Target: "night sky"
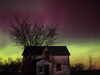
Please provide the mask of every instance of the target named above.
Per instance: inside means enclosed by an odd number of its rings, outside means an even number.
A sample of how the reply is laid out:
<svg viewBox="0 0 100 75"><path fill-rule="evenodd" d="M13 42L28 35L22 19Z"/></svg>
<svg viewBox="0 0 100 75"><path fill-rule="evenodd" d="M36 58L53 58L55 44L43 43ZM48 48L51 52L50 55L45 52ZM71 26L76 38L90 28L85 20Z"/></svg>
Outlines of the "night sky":
<svg viewBox="0 0 100 75"><path fill-rule="evenodd" d="M6 58L10 57L14 59L18 57L22 57L22 55L21 55L23 51L20 47L18 47L13 43L9 37L9 34L5 32L6 30L10 28L10 25L9 18L12 18L14 13L17 11L18 14L20 15L24 15L28 14L31 19L37 19L41 17L44 21L45 25L46 24L54 22L59 25L58 35L58 39L59 43L54 45L63 46L67 46L71 55L70 58L70 62L71 64L80 63L84 63L86 66L89 65L89 56L91 55L93 59L93 65L97 60L96 67L97 68L99 68L100 66L100 28L100 0L0 0L0 57L4 58L2 59L8 59Z"/></svg>

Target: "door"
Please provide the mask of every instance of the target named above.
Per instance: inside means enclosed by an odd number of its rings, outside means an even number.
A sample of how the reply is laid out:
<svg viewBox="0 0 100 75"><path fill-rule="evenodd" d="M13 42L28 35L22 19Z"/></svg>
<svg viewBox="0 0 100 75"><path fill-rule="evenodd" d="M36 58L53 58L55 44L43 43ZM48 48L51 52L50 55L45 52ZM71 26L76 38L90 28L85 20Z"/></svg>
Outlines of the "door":
<svg viewBox="0 0 100 75"><path fill-rule="evenodd" d="M44 65L44 75L49 75L49 65Z"/></svg>

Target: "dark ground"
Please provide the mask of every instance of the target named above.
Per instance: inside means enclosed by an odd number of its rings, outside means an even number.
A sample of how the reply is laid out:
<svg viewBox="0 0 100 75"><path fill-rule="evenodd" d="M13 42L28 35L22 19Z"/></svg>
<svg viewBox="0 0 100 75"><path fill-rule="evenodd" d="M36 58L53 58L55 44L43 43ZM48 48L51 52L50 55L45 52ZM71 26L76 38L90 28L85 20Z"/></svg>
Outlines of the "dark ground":
<svg viewBox="0 0 100 75"><path fill-rule="evenodd" d="M0 75L22 75L22 74L17 72L15 73L6 73L8 72L4 73L0 72Z"/></svg>
<svg viewBox="0 0 100 75"><path fill-rule="evenodd" d="M71 75L100 75L100 70L92 70L88 71L90 70L86 70L84 71L80 71L74 72L76 71L71 72ZM0 72L0 75L22 75L22 73L18 72L14 73L10 73L8 72L9 73L4 73Z"/></svg>
<svg viewBox="0 0 100 75"><path fill-rule="evenodd" d="M100 70L86 70L82 71L78 71L76 73L75 71L71 72L71 75L100 75Z"/></svg>
<svg viewBox="0 0 100 75"><path fill-rule="evenodd" d="M73 75L100 75L100 74L70 74Z"/></svg>
<svg viewBox="0 0 100 75"><path fill-rule="evenodd" d="M100 75L100 74L70 74L73 75ZM1 75L23 75L21 74L13 74L3 73L5 74L0 74Z"/></svg>
<svg viewBox="0 0 100 75"><path fill-rule="evenodd" d="M73 75L100 75L100 74L70 74ZM0 74L1 75L23 75L21 74Z"/></svg>

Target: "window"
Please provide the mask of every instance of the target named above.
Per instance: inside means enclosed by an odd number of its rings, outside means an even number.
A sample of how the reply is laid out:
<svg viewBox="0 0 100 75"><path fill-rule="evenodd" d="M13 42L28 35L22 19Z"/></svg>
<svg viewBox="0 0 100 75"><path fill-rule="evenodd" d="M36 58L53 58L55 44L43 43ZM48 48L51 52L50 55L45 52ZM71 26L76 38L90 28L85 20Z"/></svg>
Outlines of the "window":
<svg viewBox="0 0 100 75"><path fill-rule="evenodd" d="M39 72L43 72L43 66L40 66L39 68Z"/></svg>
<svg viewBox="0 0 100 75"><path fill-rule="evenodd" d="M45 58L49 58L49 52L47 51L45 51Z"/></svg>
<svg viewBox="0 0 100 75"><path fill-rule="evenodd" d="M61 64L57 64L57 71L61 71Z"/></svg>

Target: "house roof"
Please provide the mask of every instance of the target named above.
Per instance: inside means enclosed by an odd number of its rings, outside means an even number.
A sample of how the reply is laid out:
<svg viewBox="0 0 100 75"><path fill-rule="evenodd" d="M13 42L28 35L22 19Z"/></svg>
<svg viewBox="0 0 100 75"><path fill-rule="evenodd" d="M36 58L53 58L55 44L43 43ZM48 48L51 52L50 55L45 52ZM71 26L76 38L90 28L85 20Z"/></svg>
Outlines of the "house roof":
<svg viewBox="0 0 100 75"><path fill-rule="evenodd" d="M37 55L41 55L46 47L47 47L49 51L50 51L52 55L70 55L70 54L66 46L26 46L22 54L22 55L26 56L29 55L29 50L30 52L30 54L33 55L37 53L39 54Z"/></svg>

